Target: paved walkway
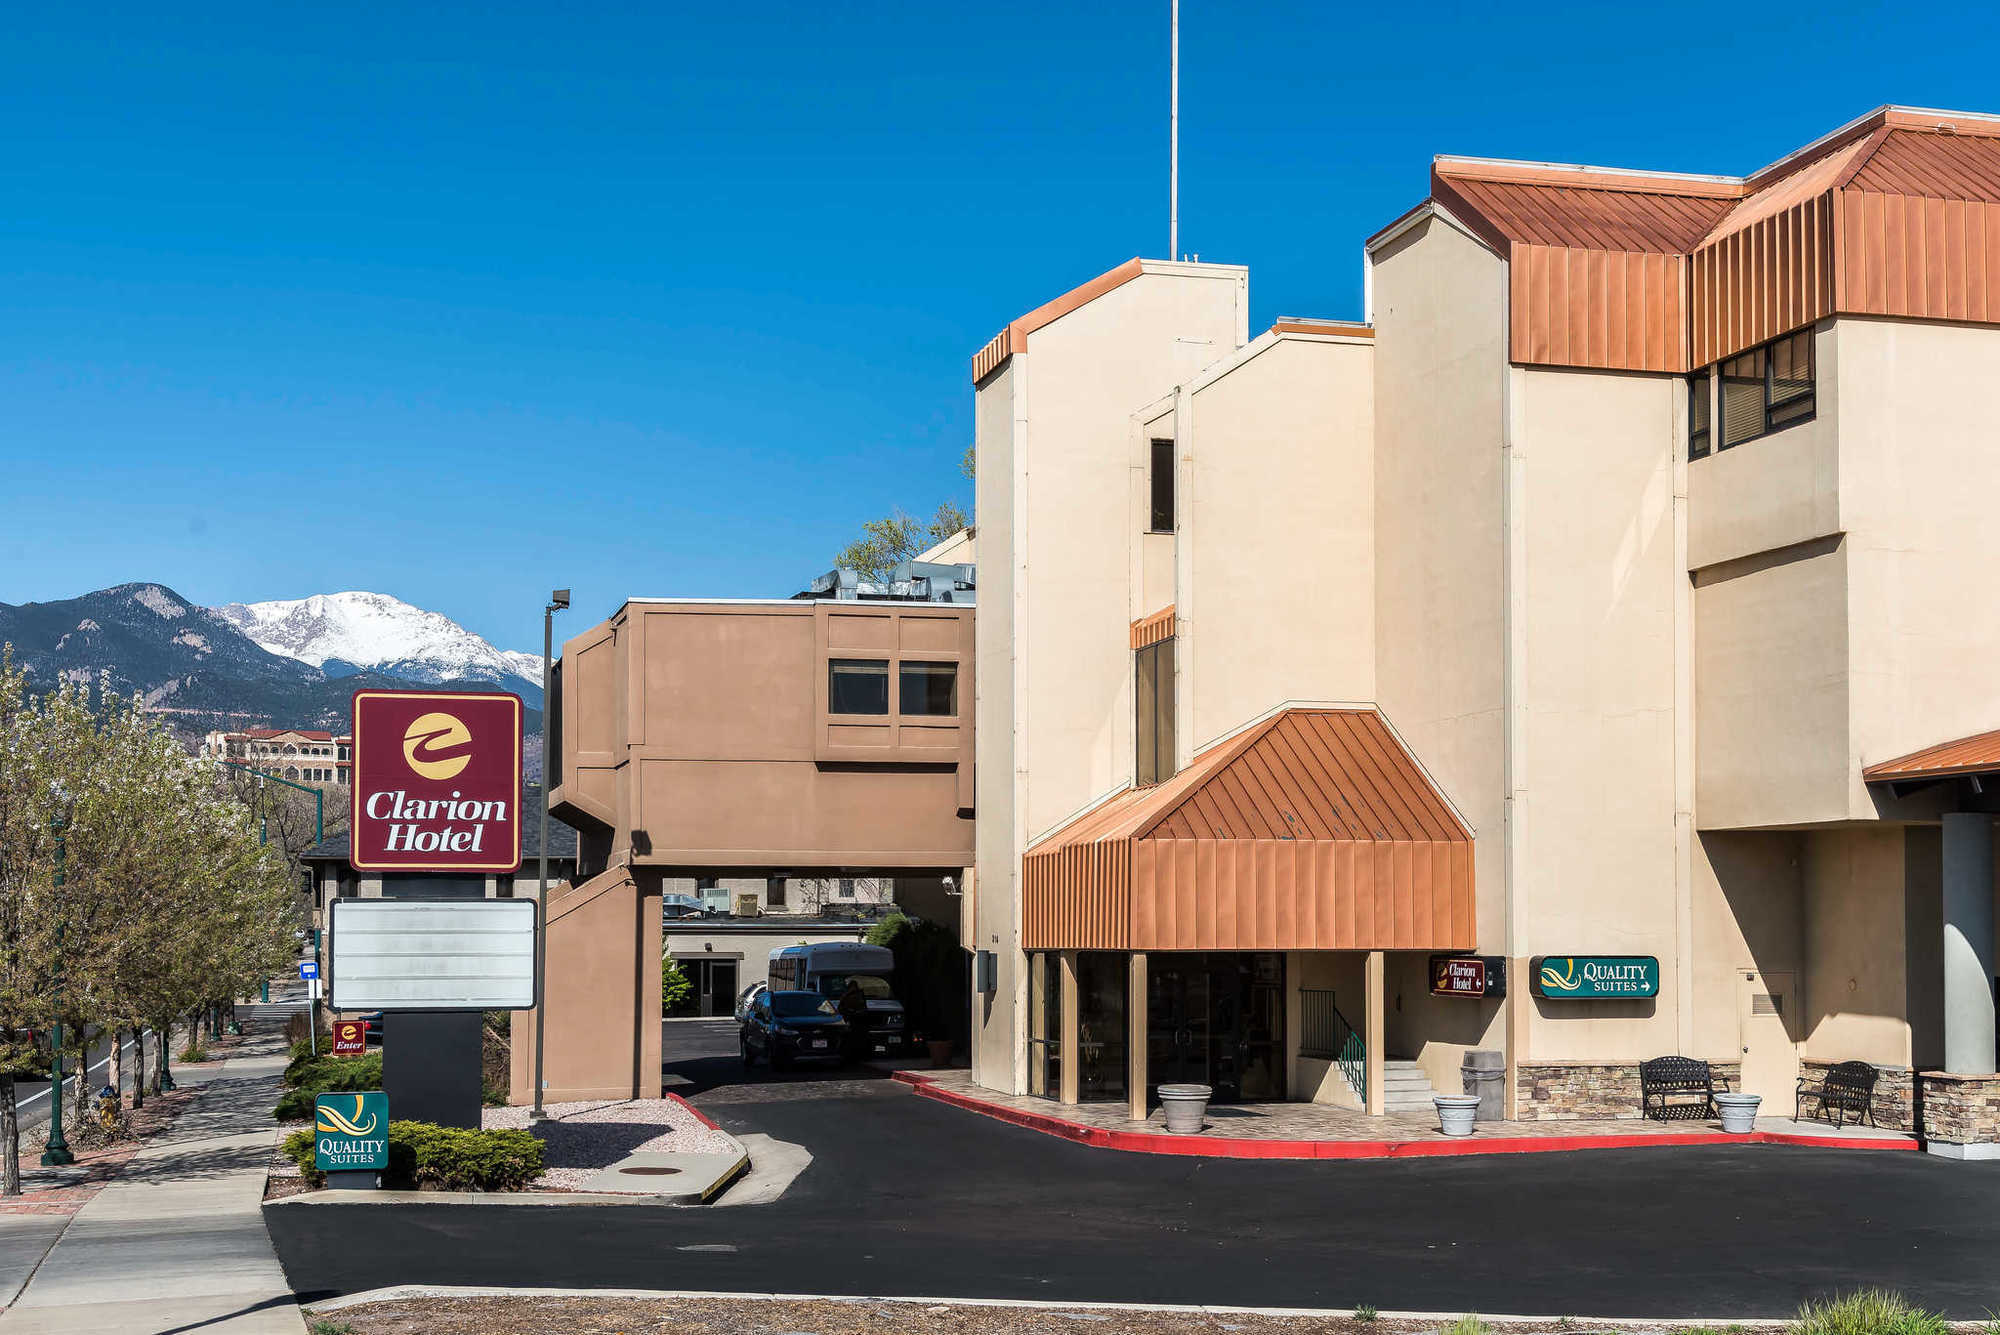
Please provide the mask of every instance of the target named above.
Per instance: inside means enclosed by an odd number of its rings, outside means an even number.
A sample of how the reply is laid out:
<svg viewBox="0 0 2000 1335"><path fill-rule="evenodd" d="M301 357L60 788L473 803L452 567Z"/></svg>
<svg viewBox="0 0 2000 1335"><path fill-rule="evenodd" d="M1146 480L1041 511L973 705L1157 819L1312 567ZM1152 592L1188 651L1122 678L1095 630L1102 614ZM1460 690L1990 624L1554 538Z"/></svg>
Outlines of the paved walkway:
<svg viewBox="0 0 2000 1335"><path fill-rule="evenodd" d="M260 1206L266 1170L279 1131L270 1118L285 1060L279 1007L239 1007L251 1036L210 1078L210 1086L167 1135L138 1152L118 1177L75 1215L26 1281L26 1288L0 1321L6 1335L303 1335L305 1327L265 1229Z"/></svg>
<svg viewBox="0 0 2000 1335"><path fill-rule="evenodd" d="M1657 1121L1628 1118L1478 1122L1471 1137L1444 1137L1434 1111L1372 1115L1336 1106L1294 1102L1268 1102L1210 1106L1203 1132L1195 1136L1167 1133L1162 1110L1155 1108L1145 1121L1132 1122L1123 1102L1064 1105L1042 1098L1001 1094L975 1085L968 1070L897 1070L894 1078L953 1105L1086 1144L1131 1151L1220 1157L1332 1158L1590 1148L1619 1148L1750 1141L1752 1136L1724 1134L1717 1121ZM1816 1146L1915 1149L1919 1142L1903 1132L1759 1118L1756 1139L1778 1143L1804 1143Z"/></svg>

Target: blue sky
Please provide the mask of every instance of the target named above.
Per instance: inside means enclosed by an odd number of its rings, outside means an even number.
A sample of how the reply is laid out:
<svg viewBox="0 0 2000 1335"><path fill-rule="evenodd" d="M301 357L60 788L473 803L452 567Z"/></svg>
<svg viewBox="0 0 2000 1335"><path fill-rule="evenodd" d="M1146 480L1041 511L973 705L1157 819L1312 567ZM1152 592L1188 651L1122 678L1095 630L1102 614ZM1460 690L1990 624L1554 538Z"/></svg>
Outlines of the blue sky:
<svg viewBox="0 0 2000 1335"><path fill-rule="evenodd" d="M574 587L573 634L632 594L786 595L820 570L865 517L971 495L955 465L972 432L968 358L1006 319L1129 257L1165 252L1166 6L1148 4L477 6L45 6L12 14L1 82L0 601L42 600L147 578L208 604L371 588L447 613L505 647L534 647L545 590ZM1882 102L2000 111L1993 11L1880 6L1673 12L1597 5L1369 7L1185 0L1183 20L1183 250L1250 266L1253 328L1279 315L1359 315L1361 239L1423 196L1430 155L1451 152L1701 171L1749 171Z"/></svg>

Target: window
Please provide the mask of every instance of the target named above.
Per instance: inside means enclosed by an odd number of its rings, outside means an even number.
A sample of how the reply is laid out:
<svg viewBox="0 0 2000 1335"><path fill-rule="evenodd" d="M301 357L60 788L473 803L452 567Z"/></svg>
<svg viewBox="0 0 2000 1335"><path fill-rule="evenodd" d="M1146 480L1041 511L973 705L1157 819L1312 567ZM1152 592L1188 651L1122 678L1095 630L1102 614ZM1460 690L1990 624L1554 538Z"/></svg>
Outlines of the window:
<svg viewBox="0 0 2000 1335"><path fill-rule="evenodd" d="M1690 459L1706 456L1712 449L1712 376L1709 370L1703 369L1690 377L1688 403L1688 455Z"/></svg>
<svg viewBox="0 0 2000 1335"><path fill-rule="evenodd" d="M786 898L787 884L784 877L767 877L765 898L767 908L786 908Z"/></svg>
<svg viewBox="0 0 2000 1335"><path fill-rule="evenodd" d="M1808 328L1730 359L1720 365L1722 438L1719 447L1725 449L1812 419L1816 410L1813 357L1813 333Z"/></svg>
<svg viewBox="0 0 2000 1335"><path fill-rule="evenodd" d="M885 715L889 712L888 687L888 662L879 660L834 659L830 661L828 709L831 714Z"/></svg>
<svg viewBox="0 0 2000 1335"><path fill-rule="evenodd" d="M957 713L955 685L957 664L941 662L903 661L899 667L899 686L898 711L905 715L951 716Z"/></svg>
<svg viewBox="0 0 2000 1335"><path fill-rule="evenodd" d="M1136 718L1135 723L1136 758L1135 779L1140 786L1154 784L1171 777L1175 770L1175 727L1174 710L1175 680L1174 640L1170 638L1135 651Z"/></svg>
<svg viewBox="0 0 2000 1335"><path fill-rule="evenodd" d="M1175 442L1170 439L1153 439L1150 443L1150 532L1172 533L1175 528Z"/></svg>

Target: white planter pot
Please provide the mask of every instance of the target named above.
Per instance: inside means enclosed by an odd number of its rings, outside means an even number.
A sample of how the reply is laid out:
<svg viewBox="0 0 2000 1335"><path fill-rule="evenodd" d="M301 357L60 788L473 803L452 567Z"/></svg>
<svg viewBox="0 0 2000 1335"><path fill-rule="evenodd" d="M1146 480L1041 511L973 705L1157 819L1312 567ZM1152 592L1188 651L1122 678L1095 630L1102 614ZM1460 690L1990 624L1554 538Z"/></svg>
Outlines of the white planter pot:
<svg viewBox="0 0 2000 1335"><path fill-rule="evenodd" d="M1449 1136L1467 1136L1472 1134L1476 1115L1481 1099L1475 1095L1434 1095L1433 1099L1439 1118L1442 1134Z"/></svg>
<svg viewBox="0 0 2000 1335"><path fill-rule="evenodd" d="M1211 1086L1196 1084L1166 1084L1158 1088L1167 1132L1178 1134L1198 1134L1203 1130L1206 1110L1212 1094Z"/></svg>
<svg viewBox="0 0 2000 1335"><path fill-rule="evenodd" d="M1761 1096L1753 1094L1735 1093L1717 1093L1712 1097L1720 1117L1722 1130L1731 1133L1748 1133L1755 1130L1755 1123Z"/></svg>

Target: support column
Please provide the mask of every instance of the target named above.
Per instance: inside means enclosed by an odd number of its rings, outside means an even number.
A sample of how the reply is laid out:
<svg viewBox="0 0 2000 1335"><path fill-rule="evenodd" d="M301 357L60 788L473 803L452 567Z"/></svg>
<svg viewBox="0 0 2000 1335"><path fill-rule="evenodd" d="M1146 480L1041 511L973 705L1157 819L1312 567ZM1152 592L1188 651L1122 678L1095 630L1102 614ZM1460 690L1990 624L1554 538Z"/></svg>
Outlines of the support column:
<svg viewBox="0 0 2000 1335"><path fill-rule="evenodd" d="M1992 981L1994 965L1994 885L1992 816L1982 813L1946 813L1942 818L1943 976L1944 1070L1954 1074L1995 1074L1996 1015Z"/></svg>
<svg viewBox="0 0 2000 1335"><path fill-rule="evenodd" d="M1366 1091L1365 1110L1368 1115L1381 1116L1385 1110L1385 956L1383 951L1375 950L1367 953L1365 964L1364 1066Z"/></svg>
<svg viewBox="0 0 2000 1335"><path fill-rule="evenodd" d="M1054 1092L1047 1088L1047 1041L1051 1036L1050 1027L1052 1018L1046 1014L1046 971L1049 966L1048 952L1032 952L1027 957L1029 1042L1027 1046L1029 1055L1026 1088L1029 1096L1048 1097Z"/></svg>
<svg viewBox="0 0 2000 1335"><path fill-rule="evenodd" d="M1126 1006L1128 1070L1128 1115L1132 1121L1144 1121L1148 1114L1148 959L1144 952L1132 952L1128 967L1128 988Z"/></svg>
<svg viewBox="0 0 2000 1335"><path fill-rule="evenodd" d="M1058 956L1059 978L1059 1102L1072 1105L1079 1103L1081 1053L1080 1048L1080 1022L1076 951L1061 951Z"/></svg>

